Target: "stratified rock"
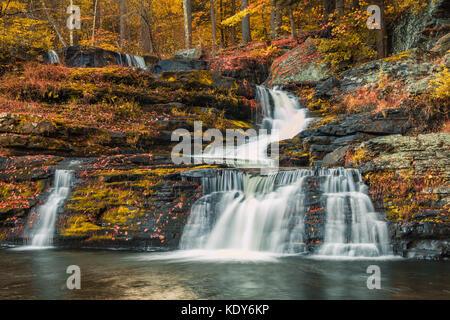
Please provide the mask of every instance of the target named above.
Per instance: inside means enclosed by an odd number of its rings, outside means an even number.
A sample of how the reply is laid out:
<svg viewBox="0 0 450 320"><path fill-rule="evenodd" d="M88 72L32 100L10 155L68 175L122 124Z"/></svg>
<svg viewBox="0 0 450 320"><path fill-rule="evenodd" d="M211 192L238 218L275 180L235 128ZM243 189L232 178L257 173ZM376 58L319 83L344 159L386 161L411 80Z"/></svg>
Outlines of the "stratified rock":
<svg viewBox="0 0 450 320"><path fill-rule="evenodd" d="M393 24L394 28L390 31L391 35L391 46L394 53L396 54L413 48L422 47L427 50L429 50L434 47L438 39L448 32L443 29L440 32L439 28L450 23L450 0L438 0L436 1L430 1L425 11L416 14L412 13L401 17Z"/></svg>

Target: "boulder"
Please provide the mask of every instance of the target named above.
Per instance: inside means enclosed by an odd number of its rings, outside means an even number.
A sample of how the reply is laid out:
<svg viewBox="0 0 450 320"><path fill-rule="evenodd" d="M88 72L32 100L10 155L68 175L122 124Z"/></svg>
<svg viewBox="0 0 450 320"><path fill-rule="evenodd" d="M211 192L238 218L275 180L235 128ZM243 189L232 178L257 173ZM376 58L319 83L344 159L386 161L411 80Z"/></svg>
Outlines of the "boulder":
<svg viewBox="0 0 450 320"><path fill-rule="evenodd" d="M100 68L111 65L120 65L124 66L144 68L146 65L145 59L138 56L116 52L99 48L95 48L80 46L71 46L63 49L64 64L70 67Z"/></svg>
<svg viewBox="0 0 450 320"><path fill-rule="evenodd" d="M269 85L281 85L289 83L295 83L316 82L324 80L331 76L331 72L328 66L322 62L321 56L317 49L317 47L314 39L308 38L307 40L295 48L289 51L274 61L271 68L271 74L269 78Z"/></svg>
<svg viewBox="0 0 450 320"><path fill-rule="evenodd" d="M190 59L197 60L201 58L202 58L203 54L202 48L198 47L197 48L181 50L177 52L174 54L174 58L181 59Z"/></svg>
<svg viewBox="0 0 450 320"><path fill-rule="evenodd" d="M203 60L190 59L182 58L174 58L170 59L162 60L155 64L154 64L146 69L153 73L157 74L161 74L162 72L173 71L181 71L208 70L208 63Z"/></svg>

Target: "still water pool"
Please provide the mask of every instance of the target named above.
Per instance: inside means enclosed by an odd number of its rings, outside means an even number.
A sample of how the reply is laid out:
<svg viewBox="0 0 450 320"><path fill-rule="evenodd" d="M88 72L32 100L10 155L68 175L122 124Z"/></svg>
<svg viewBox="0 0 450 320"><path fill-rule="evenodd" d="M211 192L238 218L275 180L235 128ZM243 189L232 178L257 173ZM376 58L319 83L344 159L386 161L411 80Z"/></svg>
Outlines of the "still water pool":
<svg viewBox="0 0 450 320"><path fill-rule="evenodd" d="M450 264L446 262L432 262L401 259L355 260L331 260L315 259L299 256L280 257L257 255L248 259L234 259L224 254L219 258L206 259L193 255L174 253L139 253L114 251L64 250L30 250L20 251L8 249L0 249L0 299L450 299ZM78 265L81 269L81 290L67 290L66 281L69 276L66 272L68 265ZM369 290L366 283L369 276L366 272L369 265L378 265L381 271L381 290Z"/></svg>

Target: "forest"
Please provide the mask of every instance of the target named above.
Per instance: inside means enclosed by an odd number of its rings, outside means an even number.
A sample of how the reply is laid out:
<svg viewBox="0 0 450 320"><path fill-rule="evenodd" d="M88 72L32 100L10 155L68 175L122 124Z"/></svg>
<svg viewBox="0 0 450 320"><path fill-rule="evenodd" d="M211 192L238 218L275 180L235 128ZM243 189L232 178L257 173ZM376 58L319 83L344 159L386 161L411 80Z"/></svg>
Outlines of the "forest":
<svg viewBox="0 0 450 320"><path fill-rule="evenodd" d="M245 299L449 299L448 261L450 249L450 0L0 0L0 299ZM66 266L80 266L83 290L65 289ZM369 272L377 273L381 265L381 282L366 283Z"/></svg>
<svg viewBox="0 0 450 320"><path fill-rule="evenodd" d="M0 10L0 22L1 26L0 43L3 48L12 47L27 50L42 50L55 49L71 45L79 45L92 46L135 54L154 54L161 57L168 57L179 49L200 46L206 48L212 53L256 41L269 42L285 38L297 39L300 35L309 32L324 32L333 36L333 40L323 45L323 51L328 52L333 63L348 59L350 54L355 62L387 56L386 27L393 22L407 10L419 12L427 6L426 2L418 0L389 0L377 1L354 0L350 1L340 0L165 0L154 1L136 0L36 0L32 1L2 0ZM381 27L377 32L370 32L365 25L370 15L366 11L368 4L375 4L382 8ZM71 13L68 9L73 4L80 8L80 28L72 30L67 29L67 22Z"/></svg>

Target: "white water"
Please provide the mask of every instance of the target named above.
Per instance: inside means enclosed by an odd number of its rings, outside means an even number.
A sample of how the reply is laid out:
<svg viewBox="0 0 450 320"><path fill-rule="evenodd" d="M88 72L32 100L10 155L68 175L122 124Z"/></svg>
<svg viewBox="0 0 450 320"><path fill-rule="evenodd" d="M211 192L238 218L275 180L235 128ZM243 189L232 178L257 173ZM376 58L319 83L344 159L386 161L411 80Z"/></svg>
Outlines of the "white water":
<svg viewBox="0 0 450 320"><path fill-rule="evenodd" d="M215 185L224 186L226 191L213 192L206 195L193 205L189 221L183 233L180 245L182 249L220 250L231 250L235 252L244 252L259 251L275 253L297 252L298 245L303 246L302 237L304 224L302 214L305 210L304 204L303 179L312 173L308 170L296 171L286 171L271 175L267 177L254 176L236 171L224 170L222 176L204 179L206 185L209 179L215 180Z"/></svg>
<svg viewBox="0 0 450 320"><path fill-rule="evenodd" d="M233 170L224 170L216 177L204 177L202 184L206 187L204 196L195 203L191 210L191 215L181 238L180 248L186 250L196 250L201 253L219 253L218 257L228 256L223 252L241 255L247 251L251 256L255 252L264 252L272 254L286 254L306 252L305 215L308 211L308 197L317 197L323 203L326 209L324 235L324 243L317 252L319 256L340 257L377 257L391 255L386 222L379 220L374 210L370 198L365 194L367 187L362 183L359 171L339 168L333 169L320 169L284 171L268 176L257 176ZM319 189L314 191L307 183L308 178L319 182Z"/></svg>
<svg viewBox="0 0 450 320"><path fill-rule="evenodd" d="M125 65L131 67L135 67L143 69L147 66L146 65L144 58L140 56L131 55L129 54L125 54L125 60L126 58Z"/></svg>
<svg viewBox="0 0 450 320"><path fill-rule="evenodd" d="M38 208L38 216L32 229L32 235L31 248L44 248L52 245L53 238L57 214L60 208L69 195L73 180L73 171L67 170L56 170L54 180L54 184L50 194L46 202Z"/></svg>
<svg viewBox="0 0 450 320"><path fill-rule="evenodd" d="M301 107L297 98L283 91L276 89L269 89L262 87L257 87L257 98L260 104L262 116L261 127L267 130L267 135L263 133L249 138L248 141L236 146L210 146L202 155L203 159L214 160L215 163L225 163L232 166L243 167L277 167L277 159L268 156L269 146L273 143L292 138L306 127L311 120L306 117L306 109Z"/></svg>
<svg viewBox="0 0 450 320"><path fill-rule="evenodd" d="M391 254L389 242L387 223L379 220L372 204L370 197L366 193L368 188L362 183L361 174L356 170L347 170L340 168L335 169L328 169L328 174L322 189L327 200L326 205L327 217L326 222L324 243L319 251L319 255L333 256L368 257L376 257Z"/></svg>
<svg viewBox="0 0 450 320"><path fill-rule="evenodd" d="M58 63L59 64L61 63L60 58L57 52L53 50L49 50L48 52L48 56L49 62L50 64L54 64Z"/></svg>

